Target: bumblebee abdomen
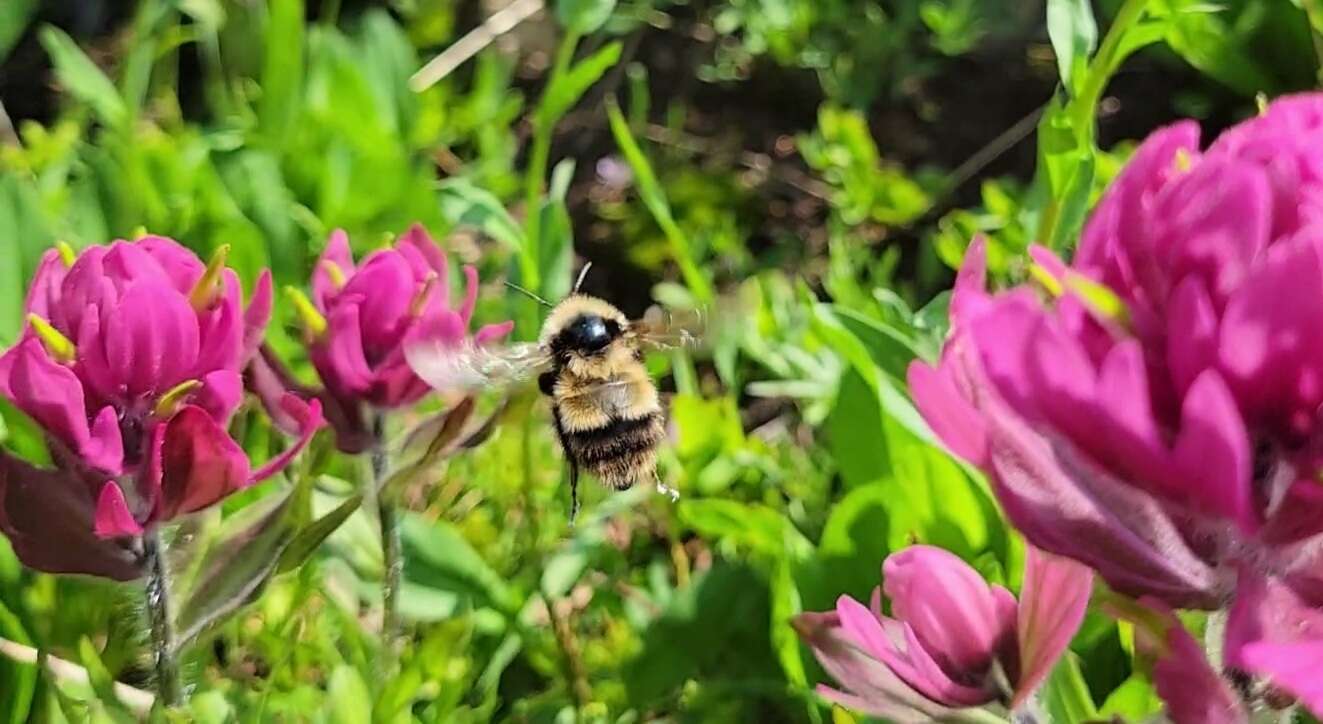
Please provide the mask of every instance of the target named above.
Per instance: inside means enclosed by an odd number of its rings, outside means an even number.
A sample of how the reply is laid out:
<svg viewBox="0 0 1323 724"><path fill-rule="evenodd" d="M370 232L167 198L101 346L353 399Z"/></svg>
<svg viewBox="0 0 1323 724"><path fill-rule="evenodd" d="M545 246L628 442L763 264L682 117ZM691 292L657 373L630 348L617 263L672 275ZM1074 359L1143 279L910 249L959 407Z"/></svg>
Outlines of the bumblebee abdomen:
<svg viewBox="0 0 1323 724"><path fill-rule="evenodd" d="M656 449L664 436L664 423L660 408L636 418L613 418L601 426L575 430L565 429L563 434L567 454L573 457L582 467L596 475L605 486L618 490L627 489L639 479L651 475L655 466Z"/></svg>

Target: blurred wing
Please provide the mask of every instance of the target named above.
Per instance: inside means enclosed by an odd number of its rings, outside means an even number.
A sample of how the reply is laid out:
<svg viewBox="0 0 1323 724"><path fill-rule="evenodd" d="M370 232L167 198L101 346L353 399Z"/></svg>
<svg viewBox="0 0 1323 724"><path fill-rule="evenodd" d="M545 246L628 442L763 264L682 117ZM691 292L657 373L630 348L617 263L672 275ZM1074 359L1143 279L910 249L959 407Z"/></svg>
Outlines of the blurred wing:
<svg viewBox="0 0 1323 724"><path fill-rule="evenodd" d="M725 330L740 323L742 305L734 298L722 297L718 302L704 307L679 310L668 310L655 305L650 307L642 318L632 323L631 330L643 344L657 348L696 348L709 346Z"/></svg>
<svg viewBox="0 0 1323 724"><path fill-rule="evenodd" d="M438 341L428 341L414 344L405 348L406 360L415 373L429 385L439 390L476 390L493 387L503 387L534 377L549 365L550 357L534 343L478 346L468 342L458 347L447 346Z"/></svg>

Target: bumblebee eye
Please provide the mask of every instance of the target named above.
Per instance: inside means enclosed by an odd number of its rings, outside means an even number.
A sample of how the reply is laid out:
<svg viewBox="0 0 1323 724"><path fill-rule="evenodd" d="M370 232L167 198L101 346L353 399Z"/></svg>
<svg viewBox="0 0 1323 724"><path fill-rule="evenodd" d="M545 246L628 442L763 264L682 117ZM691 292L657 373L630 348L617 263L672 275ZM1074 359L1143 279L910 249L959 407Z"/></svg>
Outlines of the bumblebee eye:
<svg viewBox="0 0 1323 724"><path fill-rule="evenodd" d="M574 320L563 332L564 337L569 348L585 352L596 352L606 347L611 341L613 337L608 328L608 323L597 315L583 315Z"/></svg>

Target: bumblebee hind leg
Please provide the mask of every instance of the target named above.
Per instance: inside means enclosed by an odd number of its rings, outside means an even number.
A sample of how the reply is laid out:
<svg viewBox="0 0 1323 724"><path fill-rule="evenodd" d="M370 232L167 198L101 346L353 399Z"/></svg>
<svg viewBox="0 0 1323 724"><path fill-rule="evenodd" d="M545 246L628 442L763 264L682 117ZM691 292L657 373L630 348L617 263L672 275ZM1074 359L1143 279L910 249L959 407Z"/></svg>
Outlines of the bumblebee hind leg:
<svg viewBox="0 0 1323 724"><path fill-rule="evenodd" d="M661 479L658 473L654 469L653 474L657 493L664 494L668 496L673 502L679 500L679 491L665 484Z"/></svg>
<svg viewBox="0 0 1323 724"><path fill-rule="evenodd" d="M569 482L570 488L571 505L569 515L569 526L574 527L575 523L580 507L578 492L578 482L580 473L578 464L572 460L569 461L570 478Z"/></svg>

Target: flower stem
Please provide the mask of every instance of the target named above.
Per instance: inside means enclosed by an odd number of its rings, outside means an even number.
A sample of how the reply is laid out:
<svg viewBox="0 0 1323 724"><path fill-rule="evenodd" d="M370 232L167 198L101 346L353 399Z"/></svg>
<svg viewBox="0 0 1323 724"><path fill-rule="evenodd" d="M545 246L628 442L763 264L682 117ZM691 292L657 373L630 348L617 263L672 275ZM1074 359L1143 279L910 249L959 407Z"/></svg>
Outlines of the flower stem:
<svg viewBox="0 0 1323 724"><path fill-rule="evenodd" d="M384 482L387 466L387 455L384 431L384 416L380 413L374 413L372 424L374 441L371 453L372 492L376 499L381 538L384 567L383 578L383 606L382 637L384 646L389 650L394 651L399 633L398 601L403 569L402 548L397 515L394 505L384 495L381 486Z"/></svg>
<svg viewBox="0 0 1323 724"><path fill-rule="evenodd" d="M183 694L174 647L174 636L171 620L165 555L158 531L153 531L143 537L143 553L148 573L145 593L158 695L161 702L166 708L174 708L183 704Z"/></svg>

